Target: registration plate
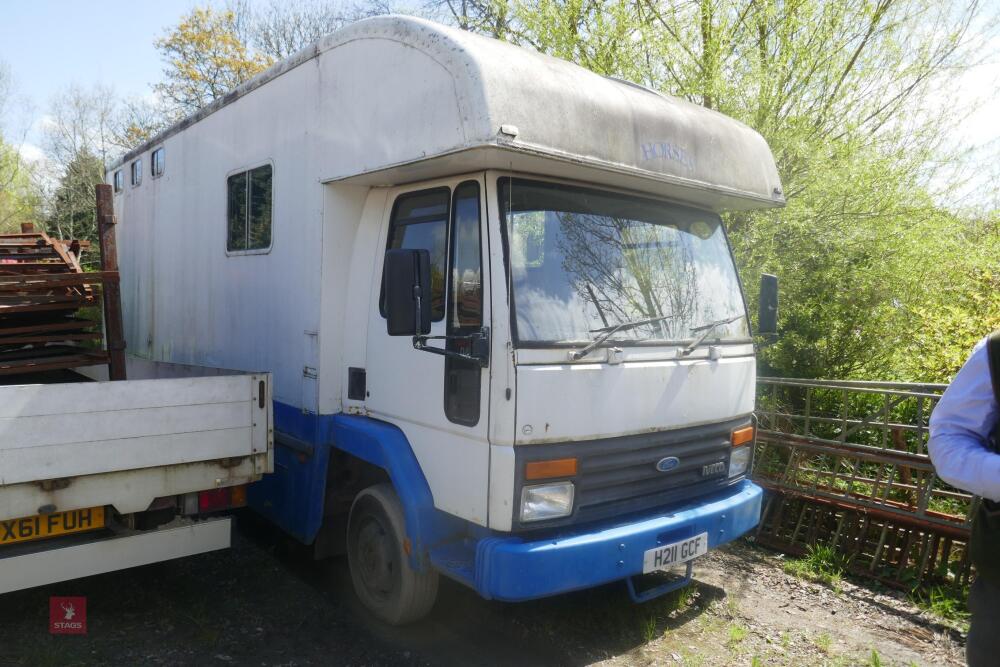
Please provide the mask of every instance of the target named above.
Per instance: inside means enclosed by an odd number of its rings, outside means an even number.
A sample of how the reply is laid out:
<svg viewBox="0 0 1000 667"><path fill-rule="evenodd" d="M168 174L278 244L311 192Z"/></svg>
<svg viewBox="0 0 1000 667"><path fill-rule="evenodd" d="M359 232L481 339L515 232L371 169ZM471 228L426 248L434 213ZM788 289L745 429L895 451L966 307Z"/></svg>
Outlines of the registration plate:
<svg viewBox="0 0 1000 667"><path fill-rule="evenodd" d="M668 545L651 549L644 552L643 569L644 574L669 568L688 561L705 554L708 550L708 533L706 532L690 538Z"/></svg>
<svg viewBox="0 0 1000 667"><path fill-rule="evenodd" d="M0 522L0 545L54 537L60 535L83 532L103 528L105 524L105 507L94 507L9 520Z"/></svg>

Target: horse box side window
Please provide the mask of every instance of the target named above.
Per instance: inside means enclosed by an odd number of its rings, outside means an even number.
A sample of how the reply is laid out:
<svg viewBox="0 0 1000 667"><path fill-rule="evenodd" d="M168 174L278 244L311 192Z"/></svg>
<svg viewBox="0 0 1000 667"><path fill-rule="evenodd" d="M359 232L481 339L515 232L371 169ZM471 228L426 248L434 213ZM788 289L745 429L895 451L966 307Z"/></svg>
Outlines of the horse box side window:
<svg viewBox="0 0 1000 667"><path fill-rule="evenodd" d="M227 252L233 252L264 250L270 248L272 239L272 165L266 164L261 166L232 174L227 179Z"/></svg>
<svg viewBox="0 0 1000 667"><path fill-rule="evenodd" d="M151 153L150 164L151 177L156 178L163 174L165 167L165 151L163 147L159 147Z"/></svg>

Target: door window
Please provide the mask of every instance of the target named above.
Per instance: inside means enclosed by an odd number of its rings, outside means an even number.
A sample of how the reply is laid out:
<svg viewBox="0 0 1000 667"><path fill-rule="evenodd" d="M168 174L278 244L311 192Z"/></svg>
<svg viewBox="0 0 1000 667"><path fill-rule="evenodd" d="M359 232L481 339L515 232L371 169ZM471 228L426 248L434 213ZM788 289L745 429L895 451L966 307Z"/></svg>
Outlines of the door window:
<svg viewBox="0 0 1000 667"><path fill-rule="evenodd" d="M452 218L450 244L450 262L451 270L448 303L448 321L447 334L452 335L466 335L481 329L483 307L479 183L467 180L455 189L452 205ZM452 358L445 358L445 413L450 421L469 426L477 424L480 416L481 368L478 363ZM460 352L472 352L468 341L448 340L447 349Z"/></svg>
<svg viewBox="0 0 1000 667"><path fill-rule="evenodd" d="M429 251L431 272L431 308L433 321L439 321L445 317L445 289L448 210L450 191L446 187L404 194L396 199L390 224L387 249L421 249ZM380 300L380 312L385 317L383 284Z"/></svg>

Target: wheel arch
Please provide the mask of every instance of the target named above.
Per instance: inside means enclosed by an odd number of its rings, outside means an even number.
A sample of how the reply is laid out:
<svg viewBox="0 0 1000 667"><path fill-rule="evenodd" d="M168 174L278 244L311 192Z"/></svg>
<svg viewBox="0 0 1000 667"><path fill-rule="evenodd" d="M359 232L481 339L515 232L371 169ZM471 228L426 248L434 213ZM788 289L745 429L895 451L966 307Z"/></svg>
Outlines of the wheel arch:
<svg viewBox="0 0 1000 667"><path fill-rule="evenodd" d="M461 532L465 522L435 509L432 492L405 434L395 425L359 415L337 415L333 425L333 448L385 472L403 508L407 538L410 542L409 557L413 568L418 570L430 566L427 552L433 546Z"/></svg>

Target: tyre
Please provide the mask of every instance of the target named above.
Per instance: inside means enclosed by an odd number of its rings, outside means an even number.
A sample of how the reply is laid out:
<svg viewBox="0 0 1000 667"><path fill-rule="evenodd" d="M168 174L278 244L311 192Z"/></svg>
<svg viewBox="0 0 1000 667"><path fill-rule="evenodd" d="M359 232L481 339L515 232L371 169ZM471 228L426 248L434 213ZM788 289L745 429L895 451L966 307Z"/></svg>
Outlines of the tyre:
<svg viewBox="0 0 1000 667"><path fill-rule="evenodd" d="M392 625L404 625L424 617L431 609L436 599L438 587L438 573L432 570L421 572L413 571L403 547L405 536L405 519L399 499L390 484L383 483L362 490L356 497L352 506L348 525L347 546L349 568L353 586L362 603L380 619Z"/></svg>

